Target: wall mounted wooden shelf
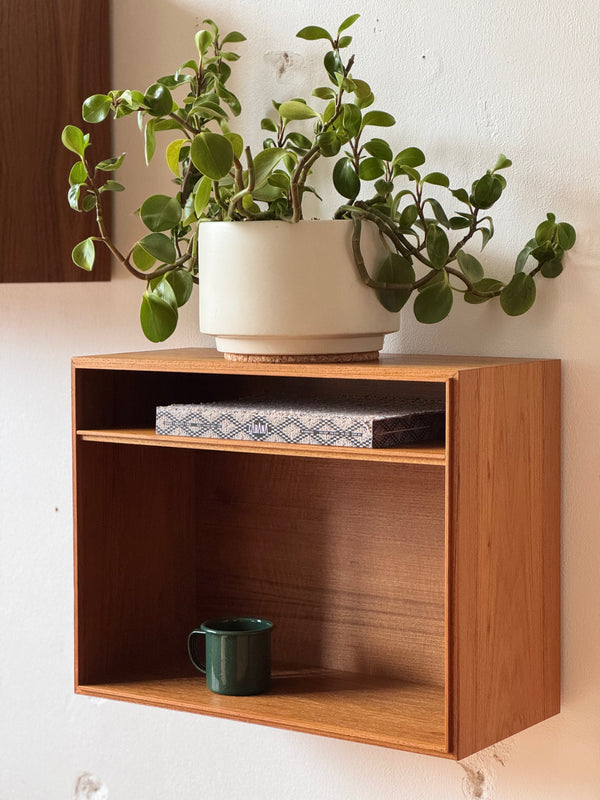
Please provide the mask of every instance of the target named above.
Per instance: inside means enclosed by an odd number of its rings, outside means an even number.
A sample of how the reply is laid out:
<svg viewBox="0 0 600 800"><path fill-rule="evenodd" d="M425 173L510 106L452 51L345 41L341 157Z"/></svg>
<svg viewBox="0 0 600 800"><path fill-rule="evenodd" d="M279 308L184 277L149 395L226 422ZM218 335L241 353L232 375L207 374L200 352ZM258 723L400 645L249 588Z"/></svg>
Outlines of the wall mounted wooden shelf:
<svg viewBox="0 0 600 800"><path fill-rule="evenodd" d="M76 692L196 712L459 759L559 712L560 363L552 360L385 356L377 363L349 365L276 365L231 363L209 350L185 349L74 358L73 363L73 406L75 501ZM156 436L153 431L155 406L169 403L232 398L255 387L285 386L326 396L340 390L340 380L357 392L446 398L446 442L394 450L302 446ZM212 695L187 660L186 634L207 617L230 613L263 615L275 620L273 687L265 696L237 698Z"/></svg>

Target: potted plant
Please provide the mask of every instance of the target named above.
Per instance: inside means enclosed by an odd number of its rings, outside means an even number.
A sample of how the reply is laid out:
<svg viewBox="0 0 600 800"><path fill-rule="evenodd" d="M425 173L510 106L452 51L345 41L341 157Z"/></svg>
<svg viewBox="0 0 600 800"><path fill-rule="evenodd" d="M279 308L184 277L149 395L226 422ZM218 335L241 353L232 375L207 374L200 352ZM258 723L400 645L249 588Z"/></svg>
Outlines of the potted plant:
<svg viewBox="0 0 600 800"><path fill-rule="evenodd" d="M448 316L457 293L473 305L498 297L504 312L514 316L528 311L536 297L535 275L553 278L561 273L563 253L575 244L574 227L549 213L517 257L514 272L508 283L485 275L481 261L465 248L475 239L484 248L495 232L489 209L499 200L507 184L502 172L512 164L504 155L468 188L453 188L445 173L424 170L425 156L418 147L406 147L395 153L386 139L371 134L396 123L391 113L373 109L374 95L368 83L354 75L354 56L346 56L352 38L347 32L360 15L352 14L332 34L317 25L304 28L297 34L301 39L326 41L323 84L314 88L310 105L303 97L273 103L274 114L261 120L265 138L258 149L247 144L230 123L242 110L238 99L227 86L232 64L240 58L230 47L246 39L237 30L222 36L212 19L195 36L197 58L184 62L175 73L160 78L144 92L128 89L93 95L83 102L82 117L89 124L136 114L143 133L146 162L154 157L158 135L167 132L166 161L175 185L174 195L155 194L145 200L137 212L149 232L125 251L116 244L105 222L105 195L125 188L113 178L126 154L93 162L89 156L90 135L70 124L63 130L62 143L79 157L70 172L68 200L74 210L96 214L98 233L73 247L73 262L83 269L93 269L96 244L105 245L129 272L146 282L139 318L146 337L155 342L168 338L176 327L179 307L189 300L194 283L200 283L200 330L216 335L218 348L235 355L302 360L313 355L342 354L346 358L377 356L385 333L398 329L398 313L412 296L414 316L422 323L436 323ZM343 200L332 221L303 220L304 197L318 190L309 183L313 167L320 158L331 162L331 181ZM447 212L439 198L444 193L453 208Z"/></svg>

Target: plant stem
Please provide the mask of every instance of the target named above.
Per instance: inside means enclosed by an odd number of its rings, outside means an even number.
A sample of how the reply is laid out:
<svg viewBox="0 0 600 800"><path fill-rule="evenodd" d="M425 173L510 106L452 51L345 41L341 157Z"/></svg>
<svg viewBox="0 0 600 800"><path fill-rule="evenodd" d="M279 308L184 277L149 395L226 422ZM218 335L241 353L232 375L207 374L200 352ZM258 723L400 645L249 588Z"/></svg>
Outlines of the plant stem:
<svg viewBox="0 0 600 800"><path fill-rule="evenodd" d="M434 268L426 275L422 278L412 283L404 284L383 282L374 280L369 274L365 264L360 245L362 223L359 214L352 214L352 219L354 227L353 231L352 242L353 254L358 271L362 281L371 288L387 290L408 290L412 291L424 285L439 272Z"/></svg>
<svg viewBox="0 0 600 800"><path fill-rule="evenodd" d="M291 182L291 195L293 211L292 222L299 222L302 218L302 189L311 166L317 161L321 154L319 146L315 143L300 160L293 174ZM323 126L322 132L329 130L336 120L340 113L342 100L344 89L340 87L336 100L335 109L331 118ZM346 78L350 71L354 62L354 56L351 56L343 71L343 77Z"/></svg>

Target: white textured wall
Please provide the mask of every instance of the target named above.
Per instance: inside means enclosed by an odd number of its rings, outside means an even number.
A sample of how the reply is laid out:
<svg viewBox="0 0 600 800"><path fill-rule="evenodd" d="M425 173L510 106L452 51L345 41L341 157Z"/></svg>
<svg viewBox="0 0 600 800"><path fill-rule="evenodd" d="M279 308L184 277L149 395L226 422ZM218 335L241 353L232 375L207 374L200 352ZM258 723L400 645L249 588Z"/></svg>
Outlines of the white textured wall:
<svg viewBox="0 0 600 800"><path fill-rule="evenodd" d="M576 225L580 237L559 280L539 284L538 303L527 316L511 321L495 307L457 308L450 319L432 328L419 327L407 314L400 334L387 341L387 350L550 356L564 359L563 566L563 711L559 715L462 764L256 726L76 696L72 692L72 609L69 357L74 354L147 348L136 322L140 285L119 274L105 285L3 285L0 294L0 800L172 800L252 798L279 800L464 800L598 800L600 796L600 524L598 508L600 469L599 235L594 231L600 197L599 8L597 0L541 4L536 0L393 0L284 4L258 0L148 0L114 0L114 86L144 86L193 54L193 31L207 15L248 34L237 90L245 100L244 133L268 111L270 96L280 100L306 91L305 72L313 69L320 46L293 39L296 31L309 22L332 27L355 10L364 15L355 27L357 74L372 82L380 106L398 116L394 146L418 145L427 152L431 168L447 171L455 185L479 176L502 151L516 162L509 173L510 189L494 214L499 231L489 250L492 265L507 276L514 256L549 209ZM131 191L119 199L118 210L132 209L151 189L139 158L130 157L126 175ZM210 344L196 333L194 308L188 308L173 345ZM136 136L134 124L117 134L117 149L130 149ZM118 231L127 237L132 221L121 217ZM152 479L143 478L138 491L147 491ZM291 66L278 75L284 59Z"/></svg>

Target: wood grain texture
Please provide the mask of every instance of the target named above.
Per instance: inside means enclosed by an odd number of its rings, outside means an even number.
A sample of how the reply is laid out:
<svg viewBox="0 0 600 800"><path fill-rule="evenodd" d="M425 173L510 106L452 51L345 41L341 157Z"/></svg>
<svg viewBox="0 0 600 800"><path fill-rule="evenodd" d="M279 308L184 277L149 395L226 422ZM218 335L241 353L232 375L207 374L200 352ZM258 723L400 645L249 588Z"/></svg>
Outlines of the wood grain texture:
<svg viewBox="0 0 600 800"><path fill-rule="evenodd" d="M76 691L216 715L460 759L559 711L560 417L560 364L556 361L398 356L370 365L230 365L212 351L183 351L76 358L73 363L73 419L76 552ZM369 386L380 392L446 397L448 426L442 461L424 465L400 458L341 457L335 448L278 452L238 443L157 443L151 431L155 405L186 400L231 397L254 386L276 387L288 380L293 390L337 391L348 380L357 392ZM281 668L272 692L261 698L222 698L209 694L192 674L185 649L186 633L203 619L221 613L260 614L275 620L274 656Z"/></svg>
<svg viewBox="0 0 600 800"><path fill-rule="evenodd" d="M402 679L407 681L444 686L444 474L437 468L220 453L201 453L202 488L197 524L201 556L196 566L198 578L198 621L223 614L261 616L274 620L273 651L275 661ZM385 502L394 493L399 499L397 503Z"/></svg>
<svg viewBox="0 0 600 800"><path fill-rule="evenodd" d="M291 670L275 669L271 688L267 694L251 697L227 697L210 693L200 675L80 686L77 693L198 713L382 746L448 757L445 747L443 690L433 687L410 684L387 678L373 678L332 671L303 669Z"/></svg>
<svg viewBox="0 0 600 800"><path fill-rule="evenodd" d="M505 364L526 362L530 359L493 358L489 357L433 355L380 354L379 361L354 364L240 364L227 360L214 349L204 348L180 348L182 349L145 351L105 355L79 356L74 358L72 363L78 368L131 370L156 372L221 373L235 375L290 376L314 378L353 380L360 379L435 382L443 382L456 375L458 371Z"/></svg>
<svg viewBox="0 0 600 800"><path fill-rule="evenodd" d="M204 451L182 451L79 442L78 447L78 614L80 682L86 683L120 679L170 669L176 674L187 658L185 644L188 632L206 618L228 615L264 616L276 622L273 653L278 662L378 675L440 686L444 685L444 477L438 468L300 459ZM122 476L156 475L162 489L132 495L130 482ZM392 490L405 498L396 508L380 501Z"/></svg>
<svg viewBox="0 0 600 800"><path fill-rule="evenodd" d="M90 441L149 446L204 450L215 450L301 457L312 457L328 459L343 459L359 461L375 461L391 463L400 463L425 464L445 466L445 449L443 445L438 446L425 444L394 448L379 449L351 447L328 447L316 445L288 444L287 443L215 439L157 434L151 429L110 429L88 430L77 430L78 436L84 441Z"/></svg>
<svg viewBox="0 0 600 800"><path fill-rule="evenodd" d="M77 157L62 146L60 139L62 129L68 123L82 126L81 105L86 96L110 89L109 56L109 0L85 2L78 0L3 0L0 6L0 90L10 112L0 117L0 134L4 155L0 168L0 239L3 251L0 267L0 282L24 282L106 280L110 278L110 262L105 248L98 248L98 258L92 273L86 273L71 262L71 250L75 244L95 232L93 215L75 213L67 204L68 174ZM110 155L110 125L93 126L91 152L99 159Z"/></svg>
<svg viewBox="0 0 600 800"><path fill-rule="evenodd" d="M452 617L449 632L452 653L454 746L459 759L559 712L560 616L559 608L560 520L560 363L548 361L461 373L456 384L451 450L452 477L451 574Z"/></svg>

